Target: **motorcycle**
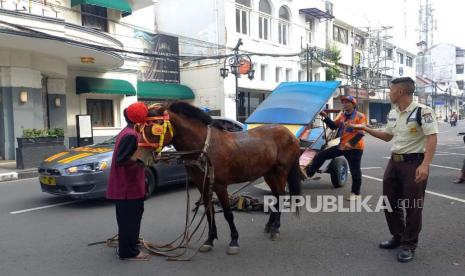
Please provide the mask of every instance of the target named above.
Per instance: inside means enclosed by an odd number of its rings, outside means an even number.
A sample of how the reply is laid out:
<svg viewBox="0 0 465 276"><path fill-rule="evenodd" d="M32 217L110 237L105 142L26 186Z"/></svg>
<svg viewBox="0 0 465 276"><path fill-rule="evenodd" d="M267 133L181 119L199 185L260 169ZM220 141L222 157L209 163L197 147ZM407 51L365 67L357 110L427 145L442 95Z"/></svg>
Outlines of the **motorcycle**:
<svg viewBox="0 0 465 276"><path fill-rule="evenodd" d="M451 117L450 120L451 127L453 127L457 125L457 117Z"/></svg>

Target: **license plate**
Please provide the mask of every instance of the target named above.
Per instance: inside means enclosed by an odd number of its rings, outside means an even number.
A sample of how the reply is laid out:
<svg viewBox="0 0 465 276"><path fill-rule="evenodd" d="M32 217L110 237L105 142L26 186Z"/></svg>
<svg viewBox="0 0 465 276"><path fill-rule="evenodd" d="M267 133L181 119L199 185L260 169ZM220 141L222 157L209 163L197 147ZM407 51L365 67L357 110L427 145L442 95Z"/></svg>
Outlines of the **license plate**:
<svg viewBox="0 0 465 276"><path fill-rule="evenodd" d="M45 185L56 185L56 179L54 177L46 176L42 176L39 178L40 182L41 183Z"/></svg>

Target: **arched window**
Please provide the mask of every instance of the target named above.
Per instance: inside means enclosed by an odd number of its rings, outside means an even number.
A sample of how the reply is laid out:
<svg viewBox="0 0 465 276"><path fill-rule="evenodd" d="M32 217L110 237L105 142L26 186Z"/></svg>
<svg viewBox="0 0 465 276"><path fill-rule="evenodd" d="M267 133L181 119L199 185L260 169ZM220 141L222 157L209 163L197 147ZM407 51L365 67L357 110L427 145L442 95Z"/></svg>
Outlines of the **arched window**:
<svg viewBox="0 0 465 276"><path fill-rule="evenodd" d="M251 5L250 0L236 0L236 32L244 34L249 34L250 9Z"/></svg>
<svg viewBox="0 0 465 276"><path fill-rule="evenodd" d="M261 39L268 40L270 39L271 17L271 6L268 0L260 0L259 5L259 38Z"/></svg>
<svg viewBox="0 0 465 276"><path fill-rule="evenodd" d="M284 6L281 6L279 10L279 14L278 33L278 40L280 44L287 45L289 44L289 26L290 16L288 8Z"/></svg>

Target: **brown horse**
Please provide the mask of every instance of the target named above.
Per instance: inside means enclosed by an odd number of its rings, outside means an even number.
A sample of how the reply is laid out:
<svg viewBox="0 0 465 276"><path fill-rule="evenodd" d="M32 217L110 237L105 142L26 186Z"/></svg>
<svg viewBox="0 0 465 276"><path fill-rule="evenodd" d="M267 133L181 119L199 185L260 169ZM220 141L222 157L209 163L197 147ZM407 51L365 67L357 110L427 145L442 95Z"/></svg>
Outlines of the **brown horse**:
<svg viewBox="0 0 465 276"><path fill-rule="evenodd" d="M228 132L212 125L212 118L201 110L189 104L182 102L175 102L164 106L149 108L149 116L146 123L140 130L146 142L145 146L153 145L151 151L156 148L158 143L165 145L171 142L177 151L185 151L200 150L204 148L207 138L208 129L210 129L210 138L208 142L207 154L214 170L214 184L213 189L222 205L224 216L230 226L231 238L227 254L235 254L239 253L238 235L228 197L227 186L231 184L255 180L263 176L275 197L285 194L285 186L287 180L290 195L299 195L301 191L301 175L299 169L299 143L295 136L285 127L277 125L269 125L255 128L245 132ZM205 191L203 196L209 228L208 238L201 248L204 252L212 249L214 239L217 239L217 231L214 216L215 212L207 207L211 199ZM279 236L280 218L280 212L272 212L265 227L265 232L271 233L271 237L274 241ZM197 166L187 166L187 171L191 179L201 193L204 180L204 172ZM170 132L166 125L168 118L172 128ZM163 127L165 131L161 135Z"/></svg>

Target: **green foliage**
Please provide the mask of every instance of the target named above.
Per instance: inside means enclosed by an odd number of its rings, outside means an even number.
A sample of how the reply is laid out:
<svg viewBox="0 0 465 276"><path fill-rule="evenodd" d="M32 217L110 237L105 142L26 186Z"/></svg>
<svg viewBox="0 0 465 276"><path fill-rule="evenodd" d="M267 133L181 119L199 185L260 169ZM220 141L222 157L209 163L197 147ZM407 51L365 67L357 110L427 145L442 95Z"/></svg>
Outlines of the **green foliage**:
<svg viewBox="0 0 465 276"><path fill-rule="evenodd" d="M64 135L64 130L61 128L55 128L51 129L24 129L23 131L22 138L29 138L48 137L63 137Z"/></svg>
<svg viewBox="0 0 465 276"><path fill-rule="evenodd" d="M326 81L330 81L334 80L340 76L341 70L339 66L338 65L341 58L341 50L334 45L332 45L327 51L327 55L325 56L325 60L335 64L325 70L326 74Z"/></svg>

